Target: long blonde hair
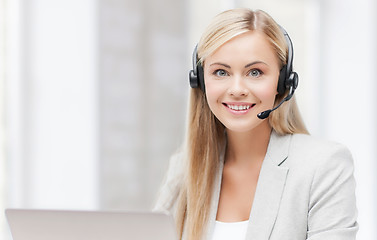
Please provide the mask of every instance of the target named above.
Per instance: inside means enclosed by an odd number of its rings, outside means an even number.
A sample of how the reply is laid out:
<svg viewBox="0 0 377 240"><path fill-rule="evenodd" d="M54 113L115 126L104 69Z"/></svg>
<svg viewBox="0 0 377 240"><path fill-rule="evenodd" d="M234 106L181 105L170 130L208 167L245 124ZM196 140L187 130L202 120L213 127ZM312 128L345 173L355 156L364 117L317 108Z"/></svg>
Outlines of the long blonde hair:
<svg viewBox="0 0 377 240"><path fill-rule="evenodd" d="M214 182L219 166L219 156L225 142L224 126L213 114L210 109L206 100L205 94L200 88L193 88L190 93L186 146L185 147L187 165L184 183L180 191L176 216L177 227L181 237L184 231L188 240L197 240L202 238L206 228L209 216L210 206ZM264 33L279 58L282 67L286 63L288 47L281 31L276 22L266 13L260 10L254 11L247 9L234 9L223 12L215 17L202 36L198 44L198 59L203 65L206 58L216 51L222 45L234 37L246 32L256 30ZM303 133L308 134L299 112L294 95L291 100L285 103L270 115L269 122L273 130L282 135L296 133ZM284 95L275 97L275 105L281 101L288 93L286 92Z"/></svg>

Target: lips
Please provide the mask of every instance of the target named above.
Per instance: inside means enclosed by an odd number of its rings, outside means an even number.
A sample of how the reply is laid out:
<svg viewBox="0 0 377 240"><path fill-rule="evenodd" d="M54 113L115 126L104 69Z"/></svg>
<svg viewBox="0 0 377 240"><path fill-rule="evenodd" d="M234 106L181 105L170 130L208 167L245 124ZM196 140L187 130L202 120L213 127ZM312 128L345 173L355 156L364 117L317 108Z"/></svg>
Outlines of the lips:
<svg viewBox="0 0 377 240"><path fill-rule="evenodd" d="M246 111L255 106L255 104L247 103L223 103L223 105L227 107L229 109L234 111L238 111L243 112L241 111Z"/></svg>

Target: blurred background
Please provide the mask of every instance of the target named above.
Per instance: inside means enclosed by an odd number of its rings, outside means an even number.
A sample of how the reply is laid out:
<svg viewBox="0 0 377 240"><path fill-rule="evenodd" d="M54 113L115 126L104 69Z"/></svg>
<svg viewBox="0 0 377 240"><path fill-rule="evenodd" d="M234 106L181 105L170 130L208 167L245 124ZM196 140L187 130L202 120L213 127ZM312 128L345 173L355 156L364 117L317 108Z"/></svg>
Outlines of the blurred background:
<svg viewBox="0 0 377 240"><path fill-rule="evenodd" d="M357 239L373 239L376 235L377 195L376 180L377 108L376 85L377 53L377 4L375 0L190 0L0 0L0 239L11 239L3 212L4 208L38 208L104 210L150 210L168 165L169 158L181 144L185 129L185 116L189 88L188 81L192 51L202 32L213 16L226 9L240 7L265 10L289 32L295 49L294 67L300 76L299 88L296 92L301 112L312 135L340 142L348 146L354 155L360 230Z"/></svg>

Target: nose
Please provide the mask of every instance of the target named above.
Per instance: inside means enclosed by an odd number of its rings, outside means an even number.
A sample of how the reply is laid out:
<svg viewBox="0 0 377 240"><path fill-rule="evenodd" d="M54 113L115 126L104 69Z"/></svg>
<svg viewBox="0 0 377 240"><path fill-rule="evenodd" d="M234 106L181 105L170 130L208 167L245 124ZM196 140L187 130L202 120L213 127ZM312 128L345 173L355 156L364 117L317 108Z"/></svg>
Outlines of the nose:
<svg viewBox="0 0 377 240"><path fill-rule="evenodd" d="M246 86L243 78L239 76L235 76L231 79L230 84L228 89L228 93L233 96L246 96L249 94L249 90L248 89Z"/></svg>

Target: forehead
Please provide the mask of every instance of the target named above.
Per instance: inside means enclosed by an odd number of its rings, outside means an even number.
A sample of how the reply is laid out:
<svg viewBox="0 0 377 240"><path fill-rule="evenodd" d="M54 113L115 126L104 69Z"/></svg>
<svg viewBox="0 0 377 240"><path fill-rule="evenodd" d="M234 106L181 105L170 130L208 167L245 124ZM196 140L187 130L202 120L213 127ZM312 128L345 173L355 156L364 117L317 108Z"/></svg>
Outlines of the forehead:
<svg viewBox="0 0 377 240"><path fill-rule="evenodd" d="M263 61L270 65L278 64L278 58L277 54L268 40L264 33L257 31L251 31L244 33L237 36L228 41L221 46L212 54L208 56L205 60L205 65L209 65L215 62L227 62L225 63L238 62Z"/></svg>

